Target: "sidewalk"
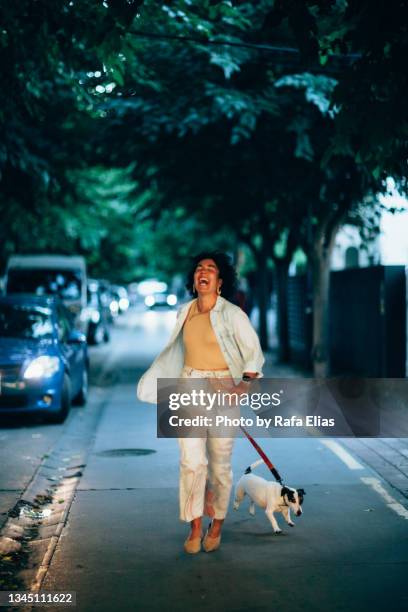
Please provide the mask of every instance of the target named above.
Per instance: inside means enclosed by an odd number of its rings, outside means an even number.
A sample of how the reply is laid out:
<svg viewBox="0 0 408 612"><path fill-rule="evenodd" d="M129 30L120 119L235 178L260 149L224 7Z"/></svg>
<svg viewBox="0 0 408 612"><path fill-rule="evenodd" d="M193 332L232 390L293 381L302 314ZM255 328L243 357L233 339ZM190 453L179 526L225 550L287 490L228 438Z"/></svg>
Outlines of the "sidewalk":
<svg viewBox="0 0 408 612"><path fill-rule="evenodd" d="M408 438L341 438L341 443L364 463L375 471L395 489L408 499ZM273 349L265 354L266 360L264 368L264 376L274 378L287 378L312 376L311 372L290 364L277 364L277 351Z"/></svg>
<svg viewBox="0 0 408 612"><path fill-rule="evenodd" d="M283 532L278 538L273 533L264 512L258 508L254 517L249 515L247 502L237 511L230 510L223 532L223 545L216 554L187 555L182 548L188 525L178 520L178 486L179 456L177 440L156 438L157 421L154 407L135 402L135 387L133 383L115 385L105 407L85 469L42 587L46 591L77 591L77 612L110 612L114 608L126 611L154 612L164 609L179 612L193 609L199 612L268 612L274 608L291 612L308 609L318 612L359 612L385 607L392 591L395 611L404 590L406 551L404 545L405 521L388 509L376 492L362 483L359 477L316 439L263 439L262 447L284 471L288 483L304 487L307 493L304 516L295 518L296 527L290 530L278 516ZM233 457L234 482L258 456L246 439L237 438ZM347 499L347 526L343 501ZM267 475L267 468L260 468L260 475ZM365 508L374 509L367 517ZM381 527L381 539L376 535Z"/></svg>

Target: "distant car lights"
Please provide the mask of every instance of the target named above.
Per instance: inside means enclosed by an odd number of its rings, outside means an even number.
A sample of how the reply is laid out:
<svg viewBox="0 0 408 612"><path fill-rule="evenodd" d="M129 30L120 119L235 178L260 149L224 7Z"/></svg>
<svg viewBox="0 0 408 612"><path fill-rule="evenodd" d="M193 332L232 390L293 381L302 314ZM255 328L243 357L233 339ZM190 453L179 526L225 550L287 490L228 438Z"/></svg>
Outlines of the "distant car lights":
<svg viewBox="0 0 408 612"><path fill-rule="evenodd" d="M147 295L144 300L145 305L150 308L157 306L167 306L172 307L176 305L178 300L176 294L168 294L159 292L152 295Z"/></svg>

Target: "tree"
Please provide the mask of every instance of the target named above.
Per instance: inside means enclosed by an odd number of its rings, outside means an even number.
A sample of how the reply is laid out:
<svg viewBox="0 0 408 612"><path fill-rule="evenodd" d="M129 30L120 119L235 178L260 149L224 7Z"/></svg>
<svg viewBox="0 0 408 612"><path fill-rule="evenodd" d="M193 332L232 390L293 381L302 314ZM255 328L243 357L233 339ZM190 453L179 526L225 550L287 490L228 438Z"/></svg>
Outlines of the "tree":
<svg viewBox="0 0 408 612"><path fill-rule="evenodd" d="M314 303L320 315L316 322L325 316L320 307L321 298L327 299L328 286L323 277L328 269L326 242L330 226L330 241L342 217L334 225L330 219L338 209L337 198L347 201L343 213L356 203L344 194L339 180L330 165L325 169L320 166L333 126L332 116L328 113L331 92L336 84L332 78L305 73L278 78L265 67L261 70L243 57L238 73L220 81L219 71L207 64L201 50L194 49L187 54L185 47L178 46L169 53L168 42L155 42L144 51L154 60L155 70L160 72L160 87L168 92L181 71L191 75L176 96L158 97L154 89L144 88L123 108L122 101L113 100L105 106L112 115L112 129L102 137L114 140L116 156L120 150L134 151L134 157L141 160L135 167L136 176L147 186L155 184L161 194L160 206L173 207L183 205L213 227L217 225L230 227L238 238L250 247L257 263L260 316L260 337L265 349L268 345L266 320L268 259L274 259L278 273L281 357L287 357L287 336L284 318L287 270L294 251L300 241L300 232L312 209L319 220L323 244L313 261L323 258L323 265L315 275L317 296ZM281 241L282 233L286 233L285 252L278 254L274 246ZM349 170L350 161L335 159L332 165L345 168L344 177ZM324 321L321 326L315 324L316 334L322 334L327 325ZM318 360L322 352L321 347L315 354ZM143 59L138 55L137 71ZM340 191L334 195L333 185ZM330 193L331 201L323 193Z"/></svg>
<svg viewBox="0 0 408 612"><path fill-rule="evenodd" d="M324 371L328 259L336 228L376 182L380 190L383 171L393 169L402 176L401 154L405 151L405 111L396 101L396 90L385 93L387 67L394 71L403 92L406 82L395 60L405 45L402 27L391 18L386 25L386 36L395 36L385 50L376 43L373 26L384 13L384 2L369 25L367 36L359 40L369 5L366 0L350 3L318 0L239 2L204 0L200 3L117 0L66 3L27 0L17 6L2 7L4 27L0 44L4 83L9 87L0 121L4 135L0 165L3 175L2 209L6 209L12 231L2 255L19 245L22 212L34 220L26 243L48 248L55 243L50 228L60 227L68 249L84 249L95 272L108 274L100 254L115 255L115 264L124 269L136 253L149 260L148 248L137 246L133 226L141 221L151 237L158 227L161 245L172 244L168 230L176 210L178 227L189 228L188 214L194 217L192 225L219 234L219 228L228 228L232 235L249 245L258 264L262 343L267 346L266 312L268 260L274 260L279 288L281 356L285 358L285 286L288 265L296 245L302 242L315 268L315 357ZM366 115L377 122L379 109L386 110L385 128L362 138L364 96L372 80L377 87L375 113ZM106 192L106 168L126 173L130 167L135 192L122 193L115 179ZM112 229L120 223L119 242L112 238ZM369 74L373 64L380 69L378 77ZM96 182L100 187L77 189ZM87 224L87 209L95 214ZM84 232L75 218L83 219ZM402 137L395 131L400 124ZM392 108L397 107L394 123Z"/></svg>
<svg viewBox="0 0 408 612"><path fill-rule="evenodd" d="M160 204L174 209L182 204L191 212L232 229L238 238L249 244L256 258L259 278L260 334L263 346L268 347L266 319L268 261L274 253L274 245L291 218L287 211L306 198L303 183L310 169L301 159L310 157L306 131L292 114L301 107L299 103L289 110L293 96L279 92L275 86L278 78L268 64L260 65L248 49L240 47L214 49L203 44L169 40L166 36L180 33L182 26L193 31L199 28L208 35L213 31L216 19L228 32L227 39L231 41L251 23L247 16L255 14L250 4L241 5L242 13L222 3L213 11L214 20L209 22L191 12L177 20L175 9L169 10L170 20L164 22L163 17L155 20L156 39L127 38L134 52L128 56L125 83L106 98L104 105L108 118L106 131L101 133L101 139L113 143L111 163L128 163L130 156L139 161L135 166L135 177L147 188L156 187L161 195ZM140 21L140 29L152 22L154 9L148 2ZM288 113L290 117L288 131L283 128ZM260 29L262 22L258 17L254 20Z"/></svg>
<svg viewBox="0 0 408 612"><path fill-rule="evenodd" d="M368 0L331 0L327 1L303 0L292 2L277 0L267 15L265 22L271 26L268 32L272 39L280 24L287 20L297 45L303 55L317 61L324 67L339 55L345 60L336 74L338 84L334 92L332 107L336 109L335 132L327 149L326 157L341 155L353 157L356 163L371 171L375 179L384 179L391 174L399 183L400 188L406 189L405 179L407 171L408 143L408 115L405 101L408 94L408 77L405 62L408 52L408 39L406 29L407 8L405 2L390 3L383 0L372 2Z"/></svg>
<svg viewBox="0 0 408 612"><path fill-rule="evenodd" d="M0 114L0 180L1 184L0 207L3 222L0 228L0 264L4 265L9 254L17 250L61 248L61 230L64 237L70 238L62 228L76 223L75 216L86 217L86 211L79 211L78 203L74 201L76 172L103 163L103 151L93 148L94 135L104 114L96 107L98 78L94 74L93 93L83 86L89 72L105 64L105 74L117 75L115 66L123 32L131 11L134 16L140 3L125 0L106 3L98 0L80 0L73 2L53 2L49 0L23 0L19 3L3 2L0 8L0 75L2 106ZM65 248L75 248L75 241L68 240Z"/></svg>

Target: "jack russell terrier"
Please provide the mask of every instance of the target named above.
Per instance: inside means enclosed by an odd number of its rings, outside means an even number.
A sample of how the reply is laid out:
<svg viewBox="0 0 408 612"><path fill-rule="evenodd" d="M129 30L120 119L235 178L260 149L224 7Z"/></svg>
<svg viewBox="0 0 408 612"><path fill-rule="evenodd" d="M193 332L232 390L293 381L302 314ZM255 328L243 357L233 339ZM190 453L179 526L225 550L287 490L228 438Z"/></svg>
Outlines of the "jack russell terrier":
<svg viewBox="0 0 408 612"><path fill-rule="evenodd" d="M249 466L238 482L235 489L234 509L237 510L245 495L249 496L251 500L249 509L249 513L253 516L255 515L255 504L264 509L275 533L279 534L281 531L274 515L274 512L281 512L288 525L294 526L290 516L291 507L296 515L301 517L303 498L306 492L302 489L296 489L280 485L280 484L268 481L256 475L252 474L252 470L265 461L259 460Z"/></svg>

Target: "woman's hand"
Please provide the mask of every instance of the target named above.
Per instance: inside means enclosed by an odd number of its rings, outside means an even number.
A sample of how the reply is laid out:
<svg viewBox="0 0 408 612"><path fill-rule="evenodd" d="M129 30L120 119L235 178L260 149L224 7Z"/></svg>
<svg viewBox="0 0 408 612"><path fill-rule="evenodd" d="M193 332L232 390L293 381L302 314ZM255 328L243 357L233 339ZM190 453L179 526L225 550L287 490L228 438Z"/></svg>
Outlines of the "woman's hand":
<svg viewBox="0 0 408 612"><path fill-rule="evenodd" d="M210 380L212 388L217 391L228 393L236 393L240 395L244 393L248 393L250 390L252 382L248 382L241 380L236 386L233 377L228 377L224 378L214 378ZM257 372L245 372L242 376L247 376L253 379L257 379Z"/></svg>
<svg viewBox="0 0 408 612"><path fill-rule="evenodd" d="M248 393L251 389L252 381L247 381L241 380L239 384L235 386L234 391L240 395L244 393ZM256 379L257 377L257 372L244 372L243 376L248 377L252 379Z"/></svg>

